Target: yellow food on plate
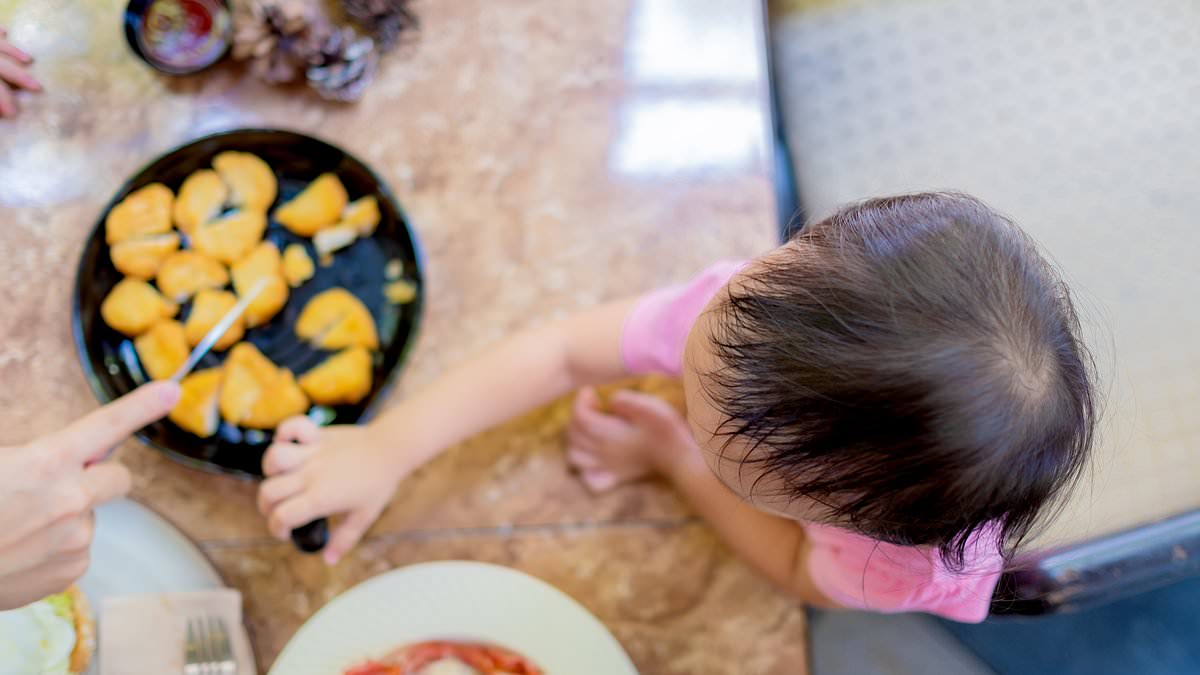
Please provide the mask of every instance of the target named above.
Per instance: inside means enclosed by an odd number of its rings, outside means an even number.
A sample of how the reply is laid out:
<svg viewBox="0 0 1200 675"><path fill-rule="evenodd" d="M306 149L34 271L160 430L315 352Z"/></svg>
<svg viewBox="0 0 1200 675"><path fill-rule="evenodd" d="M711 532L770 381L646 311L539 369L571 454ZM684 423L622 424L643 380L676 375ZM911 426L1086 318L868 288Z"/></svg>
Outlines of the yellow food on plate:
<svg viewBox="0 0 1200 675"><path fill-rule="evenodd" d="M305 306L298 317L295 328L297 335L319 347L332 350L359 345L373 350L379 346L378 336L374 320L367 307L355 296L344 288L332 288L313 297Z"/></svg>
<svg viewBox="0 0 1200 675"><path fill-rule="evenodd" d="M295 242L287 246L283 254L283 270L285 279L292 288L298 287L313 276L316 271L312 260L308 255L304 246Z"/></svg>
<svg viewBox="0 0 1200 675"><path fill-rule="evenodd" d="M316 233L312 239L314 247L320 259L330 258L332 253L353 243L359 236L358 230L352 226L344 223L340 223L332 227L324 229Z"/></svg>
<svg viewBox="0 0 1200 675"><path fill-rule="evenodd" d="M219 405L222 418L232 424L250 428L271 429L287 418L304 413L309 407L308 399L300 388L290 370L277 367L251 344L244 342L234 347L224 365L224 379L221 389Z"/></svg>
<svg viewBox="0 0 1200 675"><path fill-rule="evenodd" d="M367 195L352 202L347 205L341 217L341 222L354 227L361 236L369 236L373 233L379 222L381 217L377 199L372 195Z"/></svg>
<svg viewBox="0 0 1200 675"><path fill-rule="evenodd" d="M183 302L202 289L221 289L229 283L229 274L224 265L212 258L192 250L180 250L170 255L162 264L158 271L156 282L160 291L168 298L176 302Z"/></svg>
<svg viewBox="0 0 1200 675"><path fill-rule="evenodd" d="M168 415L169 419L177 425L189 432L203 438L208 438L215 434L219 426L218 401L223 371L220 367L194 372L184 377L180 383L181 391L180 400Z"/></svg>
<svg viewBox="0 0 1200 675"><path fill-rule="evenodd" d="M400 305L411 303L416 298L417 292L417 287L412 281L401 279L388 283L384 288L384 293L385 297L390 303Z"/></svg>
<svg viewBox="0 0 1200 675"><path fill-rule="evenodd" d="M199 344L205 336L237 303L237 298L230 291L222 290L203 289L196 294L185 323L185 332L188 343L192 346ZM214 350L226 350L244 337L244 324L243 317L239 317L224 333L214 346Z"/></svg>
<svg viewBox="0 0 1200 675"><path fill-rule="evenodd" d="M168 319L157 322L150 330L134 339L134 345L140 361L147 374L154 380L169 379L186 361L190 350L183 325L176 320Z"/></svg>
<svg viewBox="0 0 1200 675"><path fill-rule="evenodd" d="M233 265L231 270L234 288L240 298L252 290L260 280L266 279L266 285L250 303L244 313L246 327L254 327L264 324L277 314L287 301L289 288L283 276L283 266L278 248L273 242L263 241L248 255Z"/></svg>
<svg viewBox="0 0 1200 675"><path fill-rule="evenodd" d="M371 353L364 347L351 347L332 356L300 377L299 385L314 403L326 405L354 404L359 402L370 392L373 372Z"/></svg>
<svg viewBox="0 0 1200 675"><path fill-rule="evenodd" d="M320 230L337 223L348 201L348 195L341 181L333 173L326 173L319 176L294 198L277 208L274 213L275 219L299 236L310 237Z"/></svg>
<svg viewBox="0 0 1200 675"><path fill-rule="evenodd" d="M247 255L260 243L267 226L266 215L260 211L241 210L232 212L218 219L198 227L192 235L192 240L195 250L226 264L231 265Z"/></svg>
<svg viewBox="0 0 1200 675"><path fill-rule="evenodd" d="M212 162L214 168L229 189L229 201L235 206L249 210L266 211L276 198L277 190L277 179L271 167L259 157L251 153L234 151L226 151L217 155Z"/></svg>
<svg viewBox="0 0 1200 675"><path fill-rule="evenodd" d="M111 245L128 239L166 233L171 230L171 213L174 196L169 188L160 183L152 183L131 193L111 209L106 218L106 242Z"/></svg>
<svg viewBox="0 0 1200 675"><path fill-rule="evenodd" d="M101 305L101 316L110 327L130 337L134 337L148 330L161 319L173 317L178 311L178 306L164 298L154 287L144 281L126 278L116 284Z"/></svg>
<svg viewBox="0 0 1200 675"><path fill-rule="evenodd" d="M123 240L113 245L110 250L110 257L117 270L128 276L144 280L148 280L155 277L164 261L179 248L180 238L176 232L167 233Z"/></svg>
<svg viewBox="0 0 1200 675"><path fill-rule="evenodd" d="M191 174L181 185L175 202L173 215L176 224L181 231L191 235L201 225L215 218L222 210L228 196L228 188L216 172L208 169L202 169Z"/></svg>

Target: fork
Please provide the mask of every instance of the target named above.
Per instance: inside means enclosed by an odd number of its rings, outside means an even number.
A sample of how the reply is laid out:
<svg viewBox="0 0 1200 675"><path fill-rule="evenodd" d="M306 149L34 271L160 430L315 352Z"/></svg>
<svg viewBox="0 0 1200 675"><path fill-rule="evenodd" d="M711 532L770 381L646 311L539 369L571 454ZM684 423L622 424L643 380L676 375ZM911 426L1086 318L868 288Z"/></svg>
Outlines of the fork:
<svg viewBox="0 0 1200 675"><path fill-rule="evenodd" d="M233 656L229 630L224 620L220 616L192 617L187 621L185 644L185 664L183 668L183 675L238 675L238 668Z"/></svg>

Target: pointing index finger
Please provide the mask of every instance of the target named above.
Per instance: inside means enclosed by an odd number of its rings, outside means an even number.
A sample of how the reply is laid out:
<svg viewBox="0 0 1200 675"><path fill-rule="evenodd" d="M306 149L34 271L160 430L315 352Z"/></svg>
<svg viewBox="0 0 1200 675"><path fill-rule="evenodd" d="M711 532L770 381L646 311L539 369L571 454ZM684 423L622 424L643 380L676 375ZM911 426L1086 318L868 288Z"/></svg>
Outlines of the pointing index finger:
<svg viewBox="0 0 1200 675"><path fill-rule="evenodd" d="M83 417L47 439L47 443L68 453L74 458L85 463L100 459L109 449L118 444L142 427L163 417L172 409L178 400L180 392L178 385L172 382L157 382L146 385Z"/></svg>

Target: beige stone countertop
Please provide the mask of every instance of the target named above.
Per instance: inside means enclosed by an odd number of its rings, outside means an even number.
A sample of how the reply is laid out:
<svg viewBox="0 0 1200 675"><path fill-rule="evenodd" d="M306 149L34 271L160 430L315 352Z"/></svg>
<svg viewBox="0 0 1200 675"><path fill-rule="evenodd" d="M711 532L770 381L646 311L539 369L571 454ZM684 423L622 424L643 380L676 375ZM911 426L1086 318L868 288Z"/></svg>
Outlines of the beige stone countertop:
<svg viewBox="0 0 1200 675"><path fill-rule="evenodd" d="M0 444L47 432L97 405L82 376L70 334L70 300L79 252L102 206L133 171L168 149L209 132L247 126L278 126L311 133L357 154L385 178L399 198L427 254L427 301L422 332L392 396L394 402L453 364L517 329L601 302L684 279L716 259L752 256L772 246L776 229L760 2L749 0L465 0L415 3L422 29L382 61L376 80L357 105L327 104L303 88L270 88L229 62L198 75L174 78L158 74L131 55L120 28L124 3L108 0L0 0L0 22L15 43L33 54L45 94L22 96L19 119L0 122L0 393ZM300 624L332 597L374 574L417 561L472 558L511 566L538 576L578 599L611 629L644 674L803 673L806 659L804 612L737 561L667 488L647 483L594 499L570 476L563 459L563 401L453 448L402 484L395 501L360 548L333 569L270 538L254 504L255 484L191 471L132 441L118 452L135 473L134 498L165 516L199 544L230 584L244 592L248 627L264 672ZM673 384L652 380L637 385L674 395Z"/></svg>

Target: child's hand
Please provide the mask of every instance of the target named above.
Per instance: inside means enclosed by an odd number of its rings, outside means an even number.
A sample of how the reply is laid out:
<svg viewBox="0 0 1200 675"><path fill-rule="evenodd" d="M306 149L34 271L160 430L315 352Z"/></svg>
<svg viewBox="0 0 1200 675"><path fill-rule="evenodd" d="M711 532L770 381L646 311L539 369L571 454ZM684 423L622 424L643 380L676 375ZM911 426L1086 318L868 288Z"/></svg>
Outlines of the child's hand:
<svg viewBox="0 0 1200 675"><path fill-rule="evenodd" d="M263 458L263 469L268 478L260 486L258 507L267 518L270 531L277 538L287 540L292 530L320 517L341 514L346 516L333 530L323 555L327 564L333 564L354 547L386 507L405 471L394 452L389 452L370 427L346 425L321 428L306 417L296 417L283 422L276 431L275 440Z"/></svg>
<svg viewBox="0 0 1200 675"><path fill-rule="evenodd" d="M594 389L586 388L580 391L576 398L567 432L568 445L567 460L578 471L585 485L594 492L604 492L620 484L662 473L669 473L680 460L698 451L685 419L670 404L656 397L632 391L618 391L609 403L613 414L607 414L598 410L598 400Z"/></svg>
<svg viewBox="0 0 1200 675"><path fill-rule="evenodd" d="M16 101L12 90L23 89L31 91L41 91L41 84L29 74L28 67L32 62L32 57L8 42L5 29L0 28L0 118L16 116L17 110Z"/></svg>

